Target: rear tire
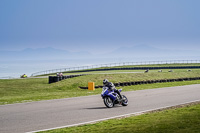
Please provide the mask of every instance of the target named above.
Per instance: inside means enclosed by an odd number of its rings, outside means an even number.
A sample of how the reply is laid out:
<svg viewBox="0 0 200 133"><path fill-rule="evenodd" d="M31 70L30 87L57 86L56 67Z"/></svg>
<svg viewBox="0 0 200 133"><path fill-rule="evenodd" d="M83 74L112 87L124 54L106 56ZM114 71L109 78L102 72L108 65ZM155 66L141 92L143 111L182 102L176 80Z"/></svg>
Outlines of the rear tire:
<svg viewBox="0 0 200 133"><path fill-rule="evenodd" d="M114 104L111 98L109 97L105 97L104 100L104 105L105 103L106 107L111 108L115 105Z"/></svg>
<svg viewBox="0 0 200 133"><path fill-rule="evenodd" d="M122 95L122 100L123 98L122 104L123 106L127 106L128 104L128 100L126 96Z"/></svg>

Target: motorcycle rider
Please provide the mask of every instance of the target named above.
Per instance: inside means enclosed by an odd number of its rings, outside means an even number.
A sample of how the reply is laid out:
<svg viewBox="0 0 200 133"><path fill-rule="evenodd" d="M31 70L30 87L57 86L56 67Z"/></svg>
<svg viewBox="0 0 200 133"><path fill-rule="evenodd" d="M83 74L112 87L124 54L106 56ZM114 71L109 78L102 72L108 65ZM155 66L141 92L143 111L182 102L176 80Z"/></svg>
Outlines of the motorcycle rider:
<svg viewBox="0 0 200 133"><path fill-rule="evenodd" d="M122 97L120 93L115 87L113 83L108 81L109 80L105 79L103 81L103 87L108 87L108 90L112 90L110 91L114 90L114 92L118 94L121 100L122 98Z"/></svg>

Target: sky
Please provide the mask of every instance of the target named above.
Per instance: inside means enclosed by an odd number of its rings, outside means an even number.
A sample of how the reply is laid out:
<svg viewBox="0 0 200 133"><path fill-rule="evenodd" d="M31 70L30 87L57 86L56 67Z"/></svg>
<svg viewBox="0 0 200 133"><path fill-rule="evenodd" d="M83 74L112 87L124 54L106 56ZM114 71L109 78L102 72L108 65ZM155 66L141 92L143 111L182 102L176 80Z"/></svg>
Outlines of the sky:
<svg viewBox="0 0 200 133"><path fill-rule="evenodd" d="M74 52L81 51L88 51L92 53L99 53L110 52L121 47L130 47L143 44L164 49L170 49L193 50L200 49L200 15L199 0L0 0L0 50L7 50L16 51L28 48L42 48L49 47L66 50Z"/></svg>

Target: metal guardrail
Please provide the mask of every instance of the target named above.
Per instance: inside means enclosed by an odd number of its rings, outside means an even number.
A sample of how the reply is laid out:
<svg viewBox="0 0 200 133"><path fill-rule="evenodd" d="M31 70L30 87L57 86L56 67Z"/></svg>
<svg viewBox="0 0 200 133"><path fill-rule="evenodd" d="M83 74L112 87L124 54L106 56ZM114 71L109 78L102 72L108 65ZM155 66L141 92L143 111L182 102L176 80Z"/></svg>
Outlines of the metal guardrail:
<svg viewBox="0 0 200 133"><path fill-rule="evenodd" d="M8 76L6 77L0 77L0 79L16 79L14 77Z"/></svg>
<svg viewBox="0 0 200 133"><path fill-rule="evenodd" d="M133 65L131 66L138 65L146 65L163 64L178 64L182 63L187 64L196 63L200 63L200 60L169 60L167 61L151 61L135 62L127 62L115 63L103 64L87 66L73 67L65 68L55 69L43 71L37 72L32 74L31 76L35 76L48 74L61 72L65 72L81 70L92 69L96 68L109 67L113 67L122 66Z"/></svg>

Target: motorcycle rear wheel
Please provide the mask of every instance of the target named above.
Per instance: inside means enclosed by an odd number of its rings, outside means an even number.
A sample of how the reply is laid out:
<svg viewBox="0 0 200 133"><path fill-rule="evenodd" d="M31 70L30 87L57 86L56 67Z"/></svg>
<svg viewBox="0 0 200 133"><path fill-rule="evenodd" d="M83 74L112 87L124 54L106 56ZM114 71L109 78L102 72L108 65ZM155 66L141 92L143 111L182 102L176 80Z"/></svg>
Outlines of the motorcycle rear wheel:
<svg viewBox="0 0 200 133"><path fill-rule="evenodd" d="M109 97L105 97L104 100L104 105L105 103L106 107L111 108L115 105L114 104L111 98Z"/></svg>

